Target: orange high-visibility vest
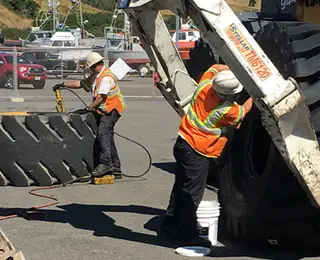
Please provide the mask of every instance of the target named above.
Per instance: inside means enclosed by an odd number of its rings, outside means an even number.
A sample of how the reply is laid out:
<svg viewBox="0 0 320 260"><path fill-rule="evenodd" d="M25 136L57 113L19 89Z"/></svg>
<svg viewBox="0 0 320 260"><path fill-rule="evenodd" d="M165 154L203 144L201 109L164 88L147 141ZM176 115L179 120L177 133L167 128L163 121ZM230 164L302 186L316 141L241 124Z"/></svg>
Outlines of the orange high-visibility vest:
<svg viewBox="0 0 320 260"><path fill-rule="evenodd" d="M187 113L183 116L179 130L179 134L195 151L204 156L214 158L218 158L221 154L228 138L222 135L223 128L228 127L237 127L245 115L245 108L234 102L221 99L216 93L212 87L212 81L214 76L220 71L230 69L225 65L213 65L205 72L200 81L199 85L194 94Z"/></svg>
<svg viewBox="0 0 320 260"><path fill-rule="evenodd" d="M105 101L105 103L101 104L99 108L100 109L104 111L109 112L115 109L120 113L127 107L122 94L120 90L116 76L111 72L109 68L105 68L104 70L99 76L96 80L96 84L95 88L93 92L94 100L96 97L99 89L101 85L102 79L105 77L110 77L114 79L115 85L110 91Z"/></svg>

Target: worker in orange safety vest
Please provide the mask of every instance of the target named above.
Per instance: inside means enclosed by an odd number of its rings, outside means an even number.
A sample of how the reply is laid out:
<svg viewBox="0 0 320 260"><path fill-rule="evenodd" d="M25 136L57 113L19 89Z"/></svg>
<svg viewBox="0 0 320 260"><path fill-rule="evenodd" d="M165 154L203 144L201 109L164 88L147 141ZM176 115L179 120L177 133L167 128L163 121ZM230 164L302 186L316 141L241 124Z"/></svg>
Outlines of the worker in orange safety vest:
<svg viewBox="0 0 320 260"><path fill-rule="evenodd" d="M178 239L183 242L185 246L198 246L211 247L210 241L203 239L198 236L196 211L203 197L209 170L209 165L213 160L216 164L227 142L226 130L233 128L239 128L241 122L252 107L252 100L250 97L242 106L235 102L236 95L240 93L244 88L229 68L225 65L216 64L210 67L202 76L192 98L190 105L187 112L182 118L178 133L178 137L174 146L174 156L176 160L176 165L175 182L172 189L170 200L162 226L162 230L168 235Z"/></svg>
<svg viewBox="0 0 320 260"><path fill-rule="evenodd" d="M95 112L98 128L97 135L94 146L95 169L91 173L92 177L100 177L106 175L113 175L117 179L121 179L122 177L121 165L114 139L114 128L122 113L125 109L127 107L122 94L116 77L104 64L104 59L98 52L90 52L86 58L86 69L90 69L92 73L87 79L66 82L54 86L53 91L62 87L73 88L77 89L82 88L86 91L92 93L92 102L89 106L89 110Z"/></svg>

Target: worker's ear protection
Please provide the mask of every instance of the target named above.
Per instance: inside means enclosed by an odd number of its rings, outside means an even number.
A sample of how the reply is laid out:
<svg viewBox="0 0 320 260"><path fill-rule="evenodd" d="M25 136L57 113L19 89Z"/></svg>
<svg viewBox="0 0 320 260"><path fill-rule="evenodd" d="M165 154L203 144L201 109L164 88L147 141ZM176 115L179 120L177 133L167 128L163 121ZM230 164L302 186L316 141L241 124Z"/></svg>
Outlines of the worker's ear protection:
<svg viewBox="0 0 320 260"><path fill-rule="evenodd" d="M90 69L85 69L87 70L83 71L83 75L84 79L88 79L93 73Z"/></svg>

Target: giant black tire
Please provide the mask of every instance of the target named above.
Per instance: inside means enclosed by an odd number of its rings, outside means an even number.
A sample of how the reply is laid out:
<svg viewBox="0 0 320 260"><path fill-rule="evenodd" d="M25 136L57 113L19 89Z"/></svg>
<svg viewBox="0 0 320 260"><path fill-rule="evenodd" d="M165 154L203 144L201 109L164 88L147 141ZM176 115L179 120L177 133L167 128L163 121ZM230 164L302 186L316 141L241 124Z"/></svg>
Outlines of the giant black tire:
<svg viewBox="0 0 320 260"><path fill-rule="evenodd" d="M186 61L186 67L189 74L195 81L198 81L203 73L213 64L217 62L215 58L214 53L209 44L202 39L200 38L195 44L194 48L190 50L190 59Z"/></svg>
<svg viewBox="0 0 320 260"><path fill-rule="evenodd" d="M233 235L239 237L271 239L277 239L279 243L296 241L310 243L319 243L320 229L319 221L320 217L320 211L312 207L305 193L294 176L289 170L261 124L259 111L255 107L245 119L240 130L236 131L229 149L227 164L219 175L220 181L218 196L222 209L222 221ZM319 137L320 126L320 103L316 96L316 88L320 93L320 84L319 80L320 70L320 26L316 25L293 22L272 22L265 26L256 34L255 39L285 78L291 76L297 80L304 92L308 100L313 122ZM239 102L244 101L248 96L244 90ZM193 52L201 53L200 49L205 50L207 46L197 46L198 50ZM198 62L207 58L209 54L197 58Z"/></svg>
<svg viewBox="0 0 320 260"><path fill-rule="evenodd" d="M219 195L219 200L222 205L227 226L229 231L237 236L255 237L259 236L266 239L272 239L276 238L281 241L291 241L299 237L308 243L320 242L316 237L320 235L319 223L320 211L311 206L309 199L292 172L288 169L282 158L271 142L270 138L262 126L259 111L255 108L247 117L240 130L236 132L232 142L232 151L227 164L221 176ZM274 22L265 26L256 34L255 39L283 76L295 78L302 88L309 102L313 122L316 127L320 120L316 111L320 107L319 100L309 99L310 95L308 91L315 91L316 87L320 90L319 74L320 70L320 46L318 40L320 36L320 26L316 25L293 22Z"/></svg>
<svg viewBox="0 0 320 260"><path fill-rule="evenodd" d="M89 173L93 168L93 148L95 135L97 127L94 115L90 113L89 114L63 113L32 113L27 116L20 116L4 115L0 117L0 145L1 149L0 166L0 186L10 185L24 187L32 185L41 186L49 186L56 184L65 183L79 178L86 182L89 178Z"/></svg>

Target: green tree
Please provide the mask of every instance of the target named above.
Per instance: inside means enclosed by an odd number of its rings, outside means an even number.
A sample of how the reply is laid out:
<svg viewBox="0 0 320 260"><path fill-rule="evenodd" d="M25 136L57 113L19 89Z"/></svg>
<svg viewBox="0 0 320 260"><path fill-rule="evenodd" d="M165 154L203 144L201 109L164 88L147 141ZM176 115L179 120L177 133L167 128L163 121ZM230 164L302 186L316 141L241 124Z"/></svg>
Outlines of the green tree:
<svg viewBox="0 0 320 260"><path fill-rule="evenodd" d="M83 0L83 3L85 3L92 6L97 8L101 10L105 10L112 11L114 10L116 4L114 0Z"/></svg>
<svg viewBox="0 0 320 260"><path fill-rule="evenodd" d="M174 15L163 15L164 23L165 21L167 28L168 26L168 30L175 30L176 26L176 16Z"/></svg>
<svg viewBox="0 0 320 260"><path fill-rule="evenodd" d="M19 40L19 38L25 39L29 34L30 33L30 29L17 29L9 28L5 28L0 30L2 31L2 32L5 37L5 40Z"/></svg>
<svg viewBox="0 0 320 260"><path fill-rule="evenodd" d="M1 3L9 9L18 14L27 17L35 17L37 14L40 8L40 6L33 0L0 0L0 4Z"/></svg>
<svg viewBox="0 0 320 260"><path fill-rule="evenodd" d="M112 18L112 14L104 13L100 12L102 13L91 14L93 13L83 13L83 19L88 21L89 22L85 24L85 30L93 34L97 37L102 37L104 34L104 28L110 26L111 24ZM69 16L67 20L66 25L71 28L77 27L81 26L78 23L76 14L73 14ZM123 16L119 16L117 20L116 26L120 28L123 28L124 19Z"/></svg>

